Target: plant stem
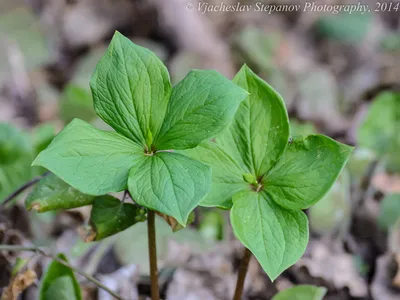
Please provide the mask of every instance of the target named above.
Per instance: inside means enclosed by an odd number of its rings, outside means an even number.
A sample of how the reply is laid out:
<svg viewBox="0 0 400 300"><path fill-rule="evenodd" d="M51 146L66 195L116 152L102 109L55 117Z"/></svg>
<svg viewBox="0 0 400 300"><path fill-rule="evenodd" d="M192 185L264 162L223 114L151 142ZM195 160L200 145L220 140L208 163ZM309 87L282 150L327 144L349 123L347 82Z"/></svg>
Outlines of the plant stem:
<svg viewBox="0 0 400 300"><path fill-rule="evenodd" d="M241 300L242 298L244 284L249 262L252 254L249 249L245 248L245 250L242 258L240 264L238 272L236 287L235 292L233 299L234 300Z"/></svg>
<svg viewBox="0 0 400 300"><path fill-rule="evenodd" d="M35 184L43 178L49 174L49 172L47 172L42 175L37 177L36 177L29 181L24 184L7 197L1 202L0 207L1 208L5 207L8 203L25 190Z"/></svg>
<svg viewBox="0 0 400 300"><path fill-rule="evenodd" d="M74 267L67 262L59 258L47 253L39 247L33 246L8 245L0 245L0 251L27 251L36 253L49 258L69 268L73 271L79 274L84 277L88 280L92 282L100 288L106 291L115 298L119 300L123 300L123 298L115 293L111 290L105 286L98 280L92 276L87 274L80 270Z"/></svg>
<svg viewBox="0 0 400 300"><path fill-rule="evenodd" d="M156 243L155 220L155 214L153 210L149 210L147 215L148 235L148 242L149 254L150 268L151 290L151 294L152 300L159 300L159 290L158 279L157 256Z"/></svg>

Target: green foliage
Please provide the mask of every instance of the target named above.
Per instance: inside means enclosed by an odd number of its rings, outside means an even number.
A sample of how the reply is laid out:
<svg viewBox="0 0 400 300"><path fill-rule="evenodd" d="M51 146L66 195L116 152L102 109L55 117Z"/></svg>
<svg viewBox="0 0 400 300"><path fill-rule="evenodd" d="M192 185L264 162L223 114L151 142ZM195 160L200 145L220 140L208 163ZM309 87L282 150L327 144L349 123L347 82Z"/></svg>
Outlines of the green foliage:
<svg viewBox="0 0 400 300"><path fill-rule="evenodd" d="M32 177L32 173L29 167L33 157L33 153L32 144L28 136L12 126L8 124L0 124L0 201L2 201L5 197L31 178Z"/></svg>
<svg viewBox="0 0 400 300"><path fill-rule="evenodd" d="M322 300L328 290L324 287L319 287L311 285L298 285L291 288L289 288L280 292L271 299L274 300Z"/></svg>
<svg viewBox="0 0 400 300"><path fill-rule="evenodd" d="M196 148L184 152L211 165L213 169L213 183L212 190L200 204L231 209L231 222L235 235L255 255L266 272L272 280L299 259L305 250L308 239L308 221L301 209L308 208L322 198L331 187L339 175L350 155L352 148L321 135L311 135L306 138L297 138L289 143L289 123L282 97L256 75L245 65L233 80L250 93L249 97L241 104L229 129L217 137L215 141L204 142Z"/></svg>
<svg viewBox="0 0 400 300"><path fill-rule="evenodd" d="M209 210L211 211L204 212L199 228L200 233L204 236L205 239L215 241L219 240L223 240L224 236L223 228L224 226L224 219L222 214L218 211L214 210Z"/></svg>
<svg viewBox="0 0 400 300"><path fill-rule="evenodd" d="M383 92L377 96L369 109L368 113L358 131L357 139L360 146L371 149L382 159L386 160L388 169L392 171L400 171L400 159L398 154L400 150L400 92Z"/></svg>
<svg viewBox="0 0 400 300"><path fill-rule="evenodd" d="M61 105L60 108L60 115L62 120L67 123L71 122L74 118L78 118L83 120L89 122L96 118L96 114L93 108L93 103L91 95L89 91L77 85L69 84L71 85L66 86L63 92Z"/></svg>
<svg viewBox="0 0 400 300"><path fill-rule="evenodd" d="M386 230L389 230L396 222L396 221L400 220L400 194L391 194L391 195L384 196L386 197L382 200L380 207L380 213L378 217L378 223L380 227Z"/></svg>
<svg viewBox="0 0 400 300"><path fill-rule="evenodd" d="M271 280L275 280L283 271L295 263L305 251L308 240L308 221L306 216L302 211L288 210L283 209L274 202L270 198L266 192L243 191L233 196L233 206L231 212L231 223L236 236L255 256L263 268L267 273Z"/></svg>
<svg viewBox="0 0 400 300"><path fill-rule="evenodd" d="M119 200L109 195L96 197L93 204L90 217L90 229L86 241L97 241L117 233L126 229L138 222L146 221L146 211L144 208L128 203L123 203Z"/></svg>
<svg viewBox="0 0 400 300"><path fill-rule="evenodd" d="M140 162L130 170L128 182L128 187L132 196L138 204L174 217L180 224L185 225L191 211L197 206L200 201L208 192L211 187L211 171L210 167L200 162L180 154L174 153L166 153L162 152L154 156L143 156ZM166 182L171 184L166 186Z"/></svg>
<svg viewBox="0 0 400 300"><path fill-rule="evenodd" d="M60 300L82 300L81 291L79 285L71 269L56 261L53 261L48 267L45 273L41 282L39 293L39 300L51 300L55 299ZM58 258L63 260L67 262L66 258L63 254L59 254Z"/></svg>
<svg viewBox="0 0 400 300"><path fill-rule="evenodd" d="M49 174L49 175L41 179L35 188L25 200L25 205L28 210L34 209L39 212L44 212L52 210L69 209L92 204L94 200L94 196L87 195L80 192L69 185L53 174Z"/></svg>
<svg viewBox="0 0 400 300"><path fill-rule="evenodd" d="M334 14L328 14L321 17L316 23L316 29L318 34L329 39L337 40L342 42L355 43L361 42L366 36L372 22L372 14L368 13L360 14L362 13L354 13L350 14L346 12L344 12L336 15Z"/></svg>
<svg viewBox="0 0 400 300"><path fill-rule="evenodd" d="M33 164L42 166L50 170L67 183L83 193L91 195L102 195L128 189L139 205L172 216L184 227L190 213L207 193L211 184L211 172L208 166L183 155L170 152L194 147L203 141L214 137L228 126L232 120L239 104L247 96L246 92L215 71L191 71L183 81L172 89L168 72L161 61L149 50L136 45L120 34L116 32L105 54L98 64L90 82L95 112L117 132L107 132L96 129L83 121L75 119L57 135L47 149L40 153Z"/></svg>

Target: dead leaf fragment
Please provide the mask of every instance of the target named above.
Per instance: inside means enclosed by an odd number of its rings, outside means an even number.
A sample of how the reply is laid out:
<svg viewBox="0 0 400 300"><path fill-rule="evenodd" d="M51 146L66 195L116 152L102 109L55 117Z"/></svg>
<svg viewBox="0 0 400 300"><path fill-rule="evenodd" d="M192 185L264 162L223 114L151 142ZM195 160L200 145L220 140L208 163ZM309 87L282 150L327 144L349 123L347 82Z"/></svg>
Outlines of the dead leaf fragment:
<svg viewBox="0 0 400 300"><path fill-rule="evenodd" d="M17 300L18 296L37 279L37 276L35 272L29 269L22 273L19 273L14 277L11 280L8 286L5 290L2 296L1 300Z"/></svg>

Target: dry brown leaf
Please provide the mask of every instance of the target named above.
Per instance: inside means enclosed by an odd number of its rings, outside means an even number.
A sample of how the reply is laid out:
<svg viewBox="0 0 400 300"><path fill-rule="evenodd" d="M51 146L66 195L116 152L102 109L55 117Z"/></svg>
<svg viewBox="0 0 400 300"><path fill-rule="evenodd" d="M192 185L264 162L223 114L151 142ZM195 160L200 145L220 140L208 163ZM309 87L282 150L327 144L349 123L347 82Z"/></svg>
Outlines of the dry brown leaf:
<svg viewBox="0 0 400 300"><path fill-rule="evenodd" d="M367 285L366 283L357 270L353 256L339 250L337 250L322 242L313 242L309 244L311 257L304 257L295 265L298 267L306 267L308 270L311 276L321 278L331 283L338 289L348 287L350 294L354 297L366 297L368 293Z"/></svg>
<svg viewBox="0 0 400 300"><path fill-rule="evenodd" d="M1 300L17 300L18 296L37 279L37 277L36 273L32 270L29 269L22 273L19 273L14 277L11 280L8 286L5 290L2 296Z"/></svg>

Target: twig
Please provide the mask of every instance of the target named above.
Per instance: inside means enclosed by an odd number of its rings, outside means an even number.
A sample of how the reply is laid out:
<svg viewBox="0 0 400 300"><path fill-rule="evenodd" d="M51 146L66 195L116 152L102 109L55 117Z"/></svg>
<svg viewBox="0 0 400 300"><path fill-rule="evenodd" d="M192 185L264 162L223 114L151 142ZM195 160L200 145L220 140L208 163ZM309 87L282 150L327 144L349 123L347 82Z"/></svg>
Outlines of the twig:
<svg viewBox="0 0 400 300"><path fill-rule="evenodd" d="M149 254L150 268L151 290L151 294L152 300L159 300L159 289L158 278L157 257L156 244L155 221L155 215L154 211L150 210L149 209L147 217L148 241Z"/></svg>
<svg viewBox="0 0 400 300"><path fill-rule="evenodd" d="M238 272L237 281L234 295L233 300L241 300L242 298L244 284L248 267L249 262L252 254L248 248L245 248L245 250L242 258L240 264Z"/></svg>
<svg viewBox="0 0 400 300"><path fill-rule="evenodd" d="M106 291L111 295L116 298L116 299L123 300L123 298L115 293L111 290L105 286L98 280L92 276L87 274L80 270L74 267L67 262L59 258L47 253L43 250L38 247L34 246L7 245L0 245L0 251L27 251L34 252L41 255L49 258L69 268L73 271L79 274L84 277L88 280L92 282L100 288Z"/></svg>
<svg viewBox="0 0 400 300"><path fill-rule="evenodd" d="M0 208L4 208L8 203L25 190L35 184L50 173L51 172L47 172L42 175L37 177L36 177L29 181L24 184L11 194L4 199L0 204Z"/></svg>

